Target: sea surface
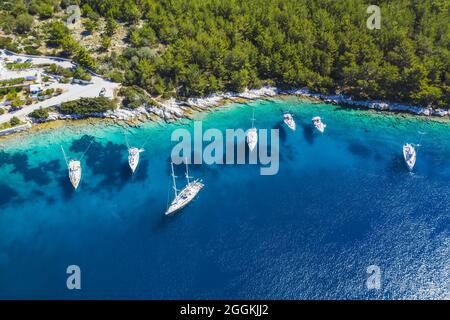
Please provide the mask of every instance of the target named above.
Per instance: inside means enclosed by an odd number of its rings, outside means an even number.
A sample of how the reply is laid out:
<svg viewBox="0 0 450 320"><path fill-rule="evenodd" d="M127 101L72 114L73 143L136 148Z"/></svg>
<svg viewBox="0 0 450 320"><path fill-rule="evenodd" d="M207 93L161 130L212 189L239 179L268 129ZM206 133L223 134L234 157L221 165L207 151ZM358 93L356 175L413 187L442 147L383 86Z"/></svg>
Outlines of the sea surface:
<svg viewBox="0 0 450 320"><path fill-rule="evenodd" d="M196 199L175 216L165 217L164 212L173 196L170 173L171 132L179 127L193 131L193 121L185 119L172 124L146 123L137 128L127 128L130 145L145 147L137 172L132 176L127 163L127 149L123 127L107 123L73 124L26 134L0 141L0 298L78 299L82 298L193 299L450 299L450 122L443 120L349 109L338 106L311 103L288 97L220 107L215 112L194 114L194 119L202 121L203 129L250 128L253 111L258 129L279 129L280 144L279 174L268 176L260 175L260 165L190 165L191 176L203 179L205 186ZM82 158L83 176L79 189L75 192L69 182L61 145L70 158ZM402 157L402 145L406 142L419 144L416 168L409 174ZM81 270L81 290L67 290L68 265L78 265ZM380 284L379 289L367 289L368 266L379 266ZM291 131L282 122L282 111L292 111L297 123L297 131ZM327 127L323 135L311 128L311 117L320 115ZM179 188L184 184L184 166L175 167Z"/></svg>

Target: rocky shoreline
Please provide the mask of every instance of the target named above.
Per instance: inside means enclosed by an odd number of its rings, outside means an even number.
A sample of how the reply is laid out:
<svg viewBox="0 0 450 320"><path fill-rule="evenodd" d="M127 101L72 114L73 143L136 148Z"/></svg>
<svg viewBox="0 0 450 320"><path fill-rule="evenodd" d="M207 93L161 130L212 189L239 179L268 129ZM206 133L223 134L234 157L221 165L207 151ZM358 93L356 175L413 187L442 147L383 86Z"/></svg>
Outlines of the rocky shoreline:
<svg viewBox="0 0 450 320"><path fill-rule="evenodd" d="M399 112L408 113L416 115L431 116L443 117L450 116L450 110L440 109L432 109L434 108L416 106L405 104L371 100L366 101L360 100L355 100L351 97L340 95L325 95L310 93L307 89L291 90L291 94L316 98L326 103L335 104L356 108L367 109L371 109L380 111Z"/></svg>
<svg viewBox="0 0 450 320"><path fill-rule="evenodd" d="M215 94L201 98L190 98L184 101L173 99L160 102L158 106L150 105L144 105L136 109L132 110L121 108L103 113L97 113L86 115L65 115L55 112L50 112L49 117L44 120L38 120L29 119L30 122L37 123L59 120L76 120L90 118L97 118L110 119L116 122L127 122L131 124L148 121L174 121L181 118L191 118L194 112L209 111L216 107L229 103L245 102L251 100L277 97L275 96L292 95L309 99L313 101L345 106L353 108L379 110L379 111L398 112L424 116L450 117L450 110L428 108L397 103L378 101L369 101L355 100L350 97L342 95L325 95L313 93L306 88L287 90L283 90L273 87L263 87L259 89L253 89L238 93L227 93ZM30 126L25 126L15 130L11 130L3 134L8 134L29 129Z"/></svg>
<svg viewBox="0 0 450 320"><path fill-rule="evenodd" d="M125 115L134 116L153 114L161 119L168 120L184 117L188 113L189 109L197 111L205 111L229 102L244 102L250 100L280 96L285 95L293 95L326 103L345 106L354 108L369 109L383 111L408 113L417 115L443 117L450 116L450 110L429 108L398 103L370 100L366 101L360 100L355 100L351 97L340 95L325 95L313 93L306 88L287 90L283 90L273 87L261 87L263 88L247 90L241 93L230 93L216 94L201 98L191 98L185 101L180 101L173 99L166 101L157 107L143 107L133 111L125 112ZM109 116L124 120L124 114L123 109L105 115Z"/></svg>
<svg viewBox="0 0 450 320"><path fill-rule="evenodd" d="M310 92L307 88L299 89L283 90L272 87L261 87L263 88L247 90L241 93L228 93L216 94L201 98L190 98L184 101L172 99L162 102L157 106L143 106L133 110L121 108L104 113L98 113L89 115L90 117L109 118L115 120L129 121L135 119L140 119L161 120L168 121L190 116L195 111L207 111L213 108L227 103L238 102L244 102L250 100L265 98L269 98L284 95L293 95L326 103L356 108L395 112L403 112L418 115L443 117L450 116L450 110L428 108L404 104L379 101L371 101L355 100L350 97L342 95L324 95ZM73 115L64 115L52 113L47 120L60 120L85 118L87 116Z"/></svg>

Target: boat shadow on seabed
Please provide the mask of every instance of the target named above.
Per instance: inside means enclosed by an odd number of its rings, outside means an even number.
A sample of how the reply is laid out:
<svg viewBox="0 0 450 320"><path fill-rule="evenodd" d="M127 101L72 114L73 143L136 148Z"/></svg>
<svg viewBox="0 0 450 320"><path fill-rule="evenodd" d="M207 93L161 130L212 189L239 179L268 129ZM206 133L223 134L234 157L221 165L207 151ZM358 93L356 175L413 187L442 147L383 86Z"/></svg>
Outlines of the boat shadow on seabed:
<svg viewBox="0 0 450 320"><path fill-rule="evenodd" d="M308 144L313 145L317 136L317 135L314 134L314 128L309 124L305 124L304 122L300 122L300 124L302 128L302 132L304 137Z"/></svg>
<svg viewBox="0 0 450 320"><path fill-rule="evenodd" d="M405 164L403 156L401 154L397 154L393 156L392 156L387 165L386 171L385 172L388 177L398 178L400 176L407 176L417 178L424 178L424 176L417 174L416 167L413 171L408 171L408 169Z"/></svg>

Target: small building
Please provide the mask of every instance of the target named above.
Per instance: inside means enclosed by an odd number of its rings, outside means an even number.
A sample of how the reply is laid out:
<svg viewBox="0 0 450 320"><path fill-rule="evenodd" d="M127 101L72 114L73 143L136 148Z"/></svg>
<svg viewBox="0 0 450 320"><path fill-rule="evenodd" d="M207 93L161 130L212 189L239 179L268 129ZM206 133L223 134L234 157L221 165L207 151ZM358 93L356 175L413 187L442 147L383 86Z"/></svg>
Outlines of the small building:
<svg viewBox="0 0 450 320"><path fill-rule="evenodd" d="M29 86L29 90L30 94L38 94L38 93L42 92L42 86L39 84L32 84Z"/></svg>

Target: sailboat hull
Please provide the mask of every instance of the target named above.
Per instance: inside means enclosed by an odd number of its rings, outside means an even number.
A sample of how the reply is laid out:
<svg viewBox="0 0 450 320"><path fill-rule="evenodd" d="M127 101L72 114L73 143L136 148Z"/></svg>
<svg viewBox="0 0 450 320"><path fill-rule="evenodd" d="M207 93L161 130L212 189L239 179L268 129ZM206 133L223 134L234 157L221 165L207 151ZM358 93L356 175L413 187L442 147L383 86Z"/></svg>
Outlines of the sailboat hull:
<svg viewBox="0 0 450 320"><path fill-rule="evenodd" d="M312 123L315 128L321 133L324 133L324 131L326 127L327 126L323 123L322 122L320 117L316 117L312 118Z"/></svg>
<svg viewBox="0 0 450 320"><path fill-rule="evenodd" d="M180 191L171 204L165 213L165 215L172 215L179 211L187 205L196 197L199 192L205 185L199 180L195 180L187 185L185 188Z"/></svg>
<svg viewBox="0 0 450 320"><path fill-rule="evenodd" d="M79 161L71 160L68 165L69 169L69 178L71 183L75 190L76 189L77 189L81 180L82 171L80 162Z"/></svg>
<svg viewBox="0 0 450 320"><path fill-rule="evenodd" d="M415 165L416 161L416 152L414 147L410 144L405 144L403 147L403 155L405 163L409 171L412 171Z"/></svg>
<svg viewBox="0 0 450 320"><path fill-rule="evenodd" d="M327 127L323 124L322 123L318 124L314 124L314 126L320 133L324 133L325 127Z"/></svg>
<svg viewBox="0 0 450 320"><path fill-rule="evenodd" d="M129 148L129 152L128 159L129 165L132 172L133 173L134 173L139 163L140 159L140 153L144 151L143 149L133 148Z"/></svg>
<svg viewBox="0 0 450 320"><path fill-rule="evenodd" d="M296 129L296 124L291 114L285 114L283 119L285 124L292 130L295 131Z"/></svg>
<svg viewBox="0 0 450 320"><path fill-rule="evenodd" d="M253 151L257 144L258 138L257 132L256 128L252 128L248 130L246 138L247 138L247 143L250 150L251 151Z"/></svg>

